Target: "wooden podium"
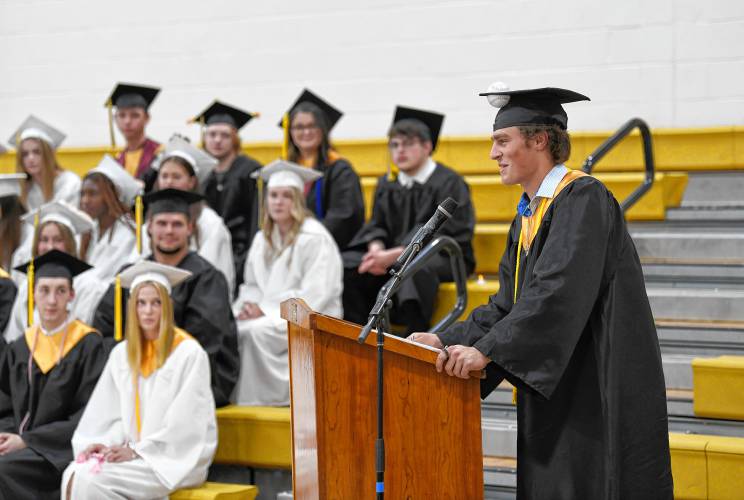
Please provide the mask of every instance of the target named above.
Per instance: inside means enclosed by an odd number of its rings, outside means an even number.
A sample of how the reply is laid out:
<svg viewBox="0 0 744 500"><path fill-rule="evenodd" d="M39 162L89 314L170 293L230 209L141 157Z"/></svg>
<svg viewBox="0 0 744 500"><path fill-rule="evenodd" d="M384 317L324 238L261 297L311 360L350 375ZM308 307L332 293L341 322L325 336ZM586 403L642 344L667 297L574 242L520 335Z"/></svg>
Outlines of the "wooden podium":
<svg viewBox="0 0 744 500"><path fill-rule="evenodd" d="M376 377L376 332L371 334L363 346L356 341L361 328L357 325L314 312L301 299L292 299L281 303L282 317L288 321L291 400L293 483L294 499L375 499ZM385 338L384 377L384 435L386 451L385 496L391 499L482 499L484 494L479 387L479 380L474 378L466 380L437 373L434 366L438 352L390 335Z"/></svg>

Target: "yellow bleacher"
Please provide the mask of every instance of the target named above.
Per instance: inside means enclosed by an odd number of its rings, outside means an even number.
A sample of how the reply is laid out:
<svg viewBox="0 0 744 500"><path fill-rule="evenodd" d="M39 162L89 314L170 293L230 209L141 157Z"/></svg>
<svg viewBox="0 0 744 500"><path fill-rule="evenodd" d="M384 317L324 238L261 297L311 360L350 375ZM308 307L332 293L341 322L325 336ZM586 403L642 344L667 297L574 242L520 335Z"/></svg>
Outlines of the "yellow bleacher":
<svg viewBox="0 0 744 500"><path fill-rule="evenodd" d="M695 415L710 418L744 420L744 356L720 356L713 358L700 358L692 360L693 382L693 405Z"/></svg>
<svg viewBox="0 0 744 500"><path fill-rule="evenodd" d="M258 487L251 485L206 482L201 487L182 489L175 492L169 496L170 500L251 500L255 499L259 492Z"/></svg>
<svg viewBox="0 0 744 500"><path fill-rule="evenodd" d="M217 410L218 434L219 440L214 462L220 464L242 465L250 467L267 468L291 468L291 440L290 411L288 407L257 407L230 405Z"/></svg>
<svg viewBox="0 0 744 500"><path fill-rule="evenodd" d="M669 433L674 485L674 497L678 500L735 500L743 498L744 486L744 438L707 435Z"/></svg>
<svg viewBox="0 0 744 500"><path fill-rule="evenodd" d="M498 175L465 176L465 178L471 188L471 194L476 214L478 223L509 222L513 219L522 192L520 187L504 185ZM663 220L667 209L679 205L687 183L687 175L683 173L657 173L652 187L637 204L630 209L626 215L627 220ZM620 202L631 194L643 181L644 175L640 173L600 173L595 176L606 185ZM370 217L377 177L363 177L361 181L364 195L366 215Z"/></svg>

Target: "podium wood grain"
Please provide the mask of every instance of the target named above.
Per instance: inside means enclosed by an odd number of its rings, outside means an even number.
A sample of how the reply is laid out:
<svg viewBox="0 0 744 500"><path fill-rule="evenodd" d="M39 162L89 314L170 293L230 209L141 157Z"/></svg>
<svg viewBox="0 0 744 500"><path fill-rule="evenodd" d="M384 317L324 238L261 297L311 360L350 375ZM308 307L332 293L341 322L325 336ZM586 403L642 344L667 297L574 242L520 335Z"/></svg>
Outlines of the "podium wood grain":
<svg viewBox="0 0 744 500"><path fill-rule="evenodd" d="M297 499L375 499L376 379L376 334L372 332L364 346L357 343L360 326L313 312L301 299L292 299L282 303L282 317L288 320L293 446L293 491ZM384 368L384 416L386 455L385 494L390 499L483 499L483 485L479 382L476 378L465 380L437 373L434 367L437 353L393 337L386 337Z"/></svg>

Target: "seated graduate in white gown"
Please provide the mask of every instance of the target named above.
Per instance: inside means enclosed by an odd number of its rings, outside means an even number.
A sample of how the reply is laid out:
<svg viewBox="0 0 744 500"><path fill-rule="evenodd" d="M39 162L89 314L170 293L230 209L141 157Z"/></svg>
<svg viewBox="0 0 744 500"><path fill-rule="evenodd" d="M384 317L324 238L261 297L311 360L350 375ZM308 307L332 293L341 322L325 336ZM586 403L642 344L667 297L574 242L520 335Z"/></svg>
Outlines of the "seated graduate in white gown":
<svg viewBox="0 0 744 500"><path fill-rule="evenodd" d="M125 341L118 343L113 350L72 438L75 459L64 472L61 491L63 499L98 499L165 498L179 488L198 486L205 481L217 444L215 405L210 384L210 368L208 358L201 345L186 332L175 327L170 290L191 275L188 271L150 261L141 261L120 274L121 285L130 289L130 298L128 302Z"/></svg>
<svg viewBox="0 0 744 500"><path fill-rule="evenodd" d="M232 398L239 405L266 405L283 406L289 404L289 382L287 324L280 316L280 303L294 297L302 298L312 309L330 315L342 317L343 268L339 250L331 233L307 211L303 190L306 183L313 181L322 175L317 171L284 161L276 161L260 169L260 175L266 182L267 189L261 222L261 231L253 238L244 269L244 283L240 286L239 295L232 308L237 319L241 367L240 376Z"/></svg>
<svg viewBox="0 0 744 500"><path fill-rule="evenodd" d="M37 209L22 216L25 224L32 228L33 237L27 242L27 246L19 247L14 254L14 261L21 256L27 260L40 256L54 249L79 257L78 250L78 242L80 235L93 230L94 221L85 213L63 202L52 202L43 205ZM75 296L70 306L71 316L85 323L90 324L93 316L95 305L91 296L100 297L98 290L100 286L93 277L96 270L91 269L78 275L74 279ZM28 319L29 287L24 274L24 278L17 281L18 289L9 320L3 335L4 339L9 343L22 335L28 327ZM38 310L35 314L38 323Z"/></svg>
<svg viewBox="0 0 744 500"><path fill-rule="evenodd" d="M93 231L81 236L80 253L83 259L95 268L95 274L103 285L102 296L109 283L123 265L134 262L138 255L136 251L137 229L135 221L130 214L136 198L143 191L143 183L132 176L117 162L110 155L105 155L98 165L87 173L83 180L81 191L80 208L96 221ZM93 308L97 307L97 303L92 304Z"/></svg>
<svg viewBox="0 0 744 500"><path fill-rule="evenodd" d="M209 176L218 162L214 157L195 147L179 136L175 135L168 142L158 164L153 166L157 171L156 189L174 189L200 193L202 185ZM196 222L190 243L191 248L220 271L226 278L231 297L235 288L235 268L233 259L231 235L222 218L203 201L191 205L191 218Z"/></svg>
<svg viewBox="0 0 744 500"><path fill-rule="evenodd" d="M16 172L28 174L28 178L24 183L21 196L21 200L28 210L33 210L45 203L56 201L63 201L77 207L79 199L81 180L75 173L61 167L56 156L56 150L65 138L65 134L31 114L21 125L9 140L10 144L16 147Z"/></svg>

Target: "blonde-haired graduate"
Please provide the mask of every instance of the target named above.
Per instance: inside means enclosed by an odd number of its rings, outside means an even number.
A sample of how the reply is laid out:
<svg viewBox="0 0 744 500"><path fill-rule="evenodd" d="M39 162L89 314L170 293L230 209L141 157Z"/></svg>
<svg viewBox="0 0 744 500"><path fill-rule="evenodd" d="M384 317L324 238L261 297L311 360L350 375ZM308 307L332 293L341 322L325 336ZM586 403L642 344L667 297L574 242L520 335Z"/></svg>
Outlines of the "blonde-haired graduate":
<svg viewBox="0 0 744 500"><path fill-rule="evenodd" d="M278 160L260 169L260 175L267 183L261 230L252 241L244 269L244 281L239 290L239 296L232 306L237 320L240 357L240 375L233 394L233 401L240 405L258 405L289 406L289 381L287 323L280 315L280 302L294 297L303 298L312 309L325 314L340 317L342 313L343 268L339 250L329 231L307 211L302 189L306 182L314 181L321 176L317 171L288 162Z"/></svg>
<svg viewBox="0 0 744 500"><path fill-rule="evenodd" d="M215 405L210 384L210 368L207 355L199 343L185 331L175 327L170 290L189 276L191 272L149 261L141 261L120 274L121 285L130 289L125 336L125 340L115 346L72 438L72 445L76 459L66 468L62 481L62 499L94 499L165 498L176 489L197 486L204 482L217 445Z"/></svg>

